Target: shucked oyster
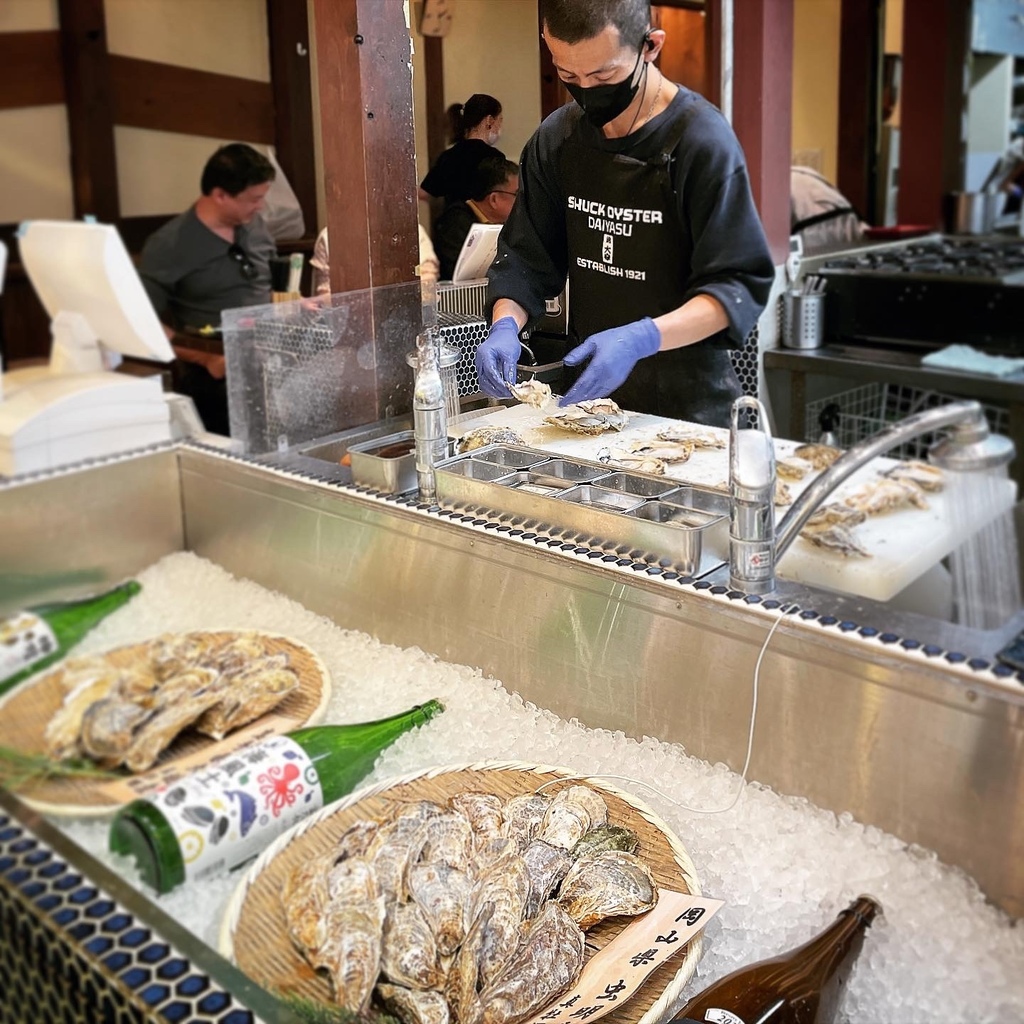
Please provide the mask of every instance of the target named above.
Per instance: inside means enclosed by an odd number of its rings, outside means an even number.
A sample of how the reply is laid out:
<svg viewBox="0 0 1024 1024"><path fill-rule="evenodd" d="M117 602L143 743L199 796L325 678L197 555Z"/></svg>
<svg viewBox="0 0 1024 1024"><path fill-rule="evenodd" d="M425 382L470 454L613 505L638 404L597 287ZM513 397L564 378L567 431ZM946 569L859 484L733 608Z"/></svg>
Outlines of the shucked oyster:
<svg viewBox="0 0 1024 1024"><path fill-rule="evenodd" d="M518 401L535 408L541 409L552 401L552 392L550 386L534 378L519 384L508 384L509 391Z"/></svg>
<svg viewBox="0 0 1024 1024"><path fill-rule="evenodd" d="M679 424L660 430L657 435L657 440L665 442L684 442L692 446L693 450L724 450L727 446L728 432L723 430L719 433L708 429L703 431L685 427Z"/></svg>
<svg viewBox="0 0 1024 1024"><path fill-rule="evenodd" d="M827 445L810 443L799 446L792 453L795 457L809 462L814 469L819 470L825 469L832 465L843 453L840 449Z"/></svg>
<svg viewBox="0 0 1024 1024"><path fill-rule="evenodd" d="M493 444L525 445L525 441L517 432L509 428L492 426L483 426L470 431L463 435L457 445L457 452L461 454Z"/></svg>
<svg viewBox="0 0 1024 1024"><path fill-rule="evenodd" d="M627 425L630 417L613 400L606 398L588 401L584 401L565 407L559 414L547 417L544 421L555 426L578 433L595 436L609 430L622 431Z"/></svg>
<svg viewBox="0 0 1024 1024"><path fill-rule="evenodd" d="M586 930L606 918L623 915L636 915L651 909L657 904L658 893L657 886L647 866L634 855L623 851L607 850L598 854L581 858L569 871L562 883L557 902L582 929Z"/></svg>
<svg viewBox="0 0 1024 1024"><path fill-rule="evenodd" d="M925 491L934 492L942 491L944 484L944 479L942 470L936 466L920 461L913 460L898 463L883 474L887 478L916 485Z"/></svg>
<svg viewBox="0 0 1024 1024"><path fill-rule="evenodd" d="M866 518L866 513L840 502L834 502L822 506L809 517L801 532L806 536L812 534L823 532L836 525L840 525L848 529L864 522Z"/></svg>
<svg viewBox="0 0 1024 1024"><path fill-rule="evenodd" d="M835 551L845 557L871 557L871 553L861 545L849 528L838 524L816 532L801 531L800 537L821 548Z"/></svg>
<svg viewBox="0 0 1024 1024"><path fill-rule="evenodd" d="M896 510L904 506L910 505L926 510L929 506L920 488L913 483L885 477L866 484L844 499L845 504L870 515L874 515Z"/></svg>

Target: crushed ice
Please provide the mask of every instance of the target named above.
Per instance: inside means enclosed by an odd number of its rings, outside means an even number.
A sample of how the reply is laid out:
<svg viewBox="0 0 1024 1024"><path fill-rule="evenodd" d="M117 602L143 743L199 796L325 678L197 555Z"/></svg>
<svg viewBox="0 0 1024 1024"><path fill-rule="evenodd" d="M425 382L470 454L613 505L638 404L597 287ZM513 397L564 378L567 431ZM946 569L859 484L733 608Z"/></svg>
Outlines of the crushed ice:
<svg viewBox="0 0 1024 1024"><path fill-rule="evenodd" d="M885 914L870 929L843 1003L841 1020L867 1024L940 1021L950 1024L1024 1020L1024 929L986 902L974 880L940 862L933 852L911 846L880 830L751 783L732 811L707 817L687 812L642 788L616 782L650 804L677 833L693 859L704 892L728 902L707 930L704 956L684 995L689 996L738 966L780 953L810 939L856 896L867 892L880 900ZM347 630L287 599L186 552L165 558L139 575L145 589L127 606L106 620L79 647L81 653L99 651L166 632L206 628L261 628L293 636L315 649L332 674L334 688L326 722L357 722L382 717L437 696L449 710L417 732L406 735L384 754L369 782L437 765L440 750L447 764L495 759L563 766L580 773L623 775L653 783L673 800L714 808L729 803L740 779L732 770L688 756L680 746L582 726L535 707L471 667L444 663L421 651L384 645L368 635ZM242 875L237 872L157 898L161 908L215 947L223 908ZM107 822L57 821L83 847L143 889L130 862L106 852Z"/></svg>

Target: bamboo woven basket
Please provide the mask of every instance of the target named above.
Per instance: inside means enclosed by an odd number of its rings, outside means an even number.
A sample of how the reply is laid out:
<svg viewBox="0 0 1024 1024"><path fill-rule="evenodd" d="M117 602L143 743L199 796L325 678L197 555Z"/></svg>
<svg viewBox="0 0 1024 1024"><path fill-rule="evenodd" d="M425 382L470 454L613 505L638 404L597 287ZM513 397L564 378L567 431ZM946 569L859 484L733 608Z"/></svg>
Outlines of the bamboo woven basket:
<svg viewBox="0 0 1024 1024"><path fill-rule="evenodd" d="M585 784L600 792L609 808L609 822L630 827L640 838L639 856L646 862L659 886L694 895L701 895L695 869L683 845L654 811L634 796L595 779L581 777L561 768L512 762L483 762L445 766L390 779L364 788L322 809L274 841L250 867L230 899L221 925L219 949L257 983L270 990L333 1005L328 978L314 971L290 942L279 894L284 880L295 866L327 853L351 824L361 819L380 819L397 803L427 799L443 803L451 796L464 791L488 791L504 799L535 791L547 783L544 793L556 793L560 785ZM701 957L701 939L698 935L676 956L662 964L630 1001L601 1019L609 1024L656 1024L667 1019ZM614 938L632 919L610 919L587 931L587 958Z"/></svg>
<svg viewBox="0 0 1024 1024"><path fill-rule="evenodd" d="M330 674L314 651L294 639L264 631L244 630L247 635L258 633L267 654L288 653L290 667L298 674L300 683L276 708L219 741L185 729L161 755L153 770L159 770L200 755L203 762L258 735L271 723L276 734L320 722L331 694ZM60 682L64 667L60 666L15 688L0 701L0 745L33 755L45 752L44 732L49 721L61 705L65 694ZM125 801L112 798L105 790L110 780L99 777L49 778L20 787L17 795L33 808L49 814L97 817L113 813ZM145 657L153 639L112 650L101 656L122 669ZM214 636L231 631L191 631L201 636Z"/></svg>

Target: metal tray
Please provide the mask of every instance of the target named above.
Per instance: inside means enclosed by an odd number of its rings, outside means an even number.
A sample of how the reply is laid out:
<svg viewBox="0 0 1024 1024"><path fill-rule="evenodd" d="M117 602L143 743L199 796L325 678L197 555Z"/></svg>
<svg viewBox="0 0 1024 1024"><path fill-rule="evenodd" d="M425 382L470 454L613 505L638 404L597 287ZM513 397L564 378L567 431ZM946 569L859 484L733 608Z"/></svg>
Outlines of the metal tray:
<svg viewBox="0 0 1024 1024"><path fill-rule="evenodd" d="M529 522L556 534L583 539L639 560L670 567L684 575L703 575L721 565L728 557L728 499L725 495L640 474L615 472L600 464L565 458L551 458L537 450L497 444L452 458L436 468L437 501L449 507L483 510ZM507 464L537 458L534 467L507 473ZM500 474L489 480L466 463ZM646 496L644 491L662 495L665 500Z"/></svg>
<svg viewBox="0 0 1024 1024"><path fill-rule="evenodd" d="M509 470L520 470L529 469L549 460L550 456L542 452L506 447L477 449L469 453L474 460L486 462L505 467Z"/></svg>
<svg viewBox="0 0 1024 1024"><path fill-rule="evenodd" d="M368 486L385 493L400 493L417 487L414 441L414 431L406 430L352 446L348 450L350 456L353 479L356 484ZM403 454L389 454L389 450L410 444L409 450Z"/></svg>

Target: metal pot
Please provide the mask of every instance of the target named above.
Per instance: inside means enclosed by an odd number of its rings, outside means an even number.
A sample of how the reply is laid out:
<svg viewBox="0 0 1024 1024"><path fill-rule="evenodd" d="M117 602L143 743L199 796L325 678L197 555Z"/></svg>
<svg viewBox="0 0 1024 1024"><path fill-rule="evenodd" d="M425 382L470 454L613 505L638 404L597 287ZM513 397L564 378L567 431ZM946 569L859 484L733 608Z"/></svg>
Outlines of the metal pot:
<svg viewBox="0 0 1024 1024"><path fill-rule="evenodd" d="M943 196L943 219L945 232L951 234L985 235L993 233L1000 194L991 192L952 192Z"/></svg>

